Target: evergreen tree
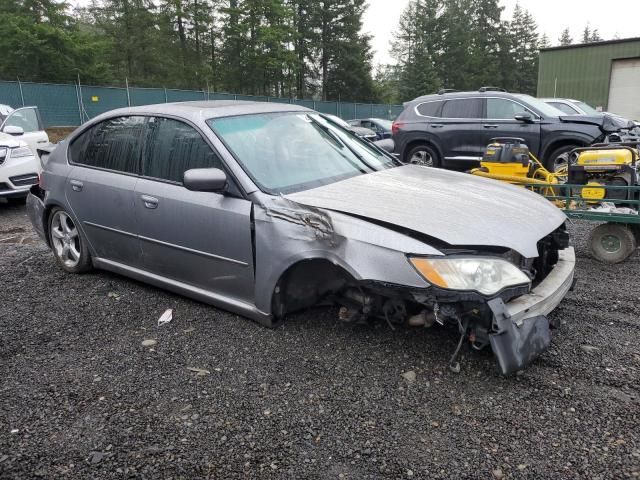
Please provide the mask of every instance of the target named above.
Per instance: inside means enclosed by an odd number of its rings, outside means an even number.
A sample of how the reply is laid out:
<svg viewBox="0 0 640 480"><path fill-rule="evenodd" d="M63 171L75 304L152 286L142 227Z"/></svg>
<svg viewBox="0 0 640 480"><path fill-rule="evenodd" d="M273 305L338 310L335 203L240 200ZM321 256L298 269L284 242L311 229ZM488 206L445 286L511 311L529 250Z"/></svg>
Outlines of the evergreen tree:
<svg viewBox="0 0 640 480"><path fill-rule="evenodd" d="M570 32L569 28L565 28L562 32L562 33L559 39L559 44L562 46L567 46L572 44L573 40L570 34Z"/></svg>
<svg viewBox="0 0 640 480"><path fill-rule="evenodd" d="M545 33L540 37L539 44L539 48L542 49L550 48L551 47L551 43L546 33Z"/></svg>
<svg viewBox="0 0 640 480"><path fill-rule="evenodd" d="M585 27L585 28L583 31L582 44L591 42L591 31L589 26L588 23Z"/></svg>
<svg viewBox="0 0 640 480"><path fill-rule="evenodd" d="M594 28L591 33L590 42L598 42L603 40L600 36L597 28Z"/></svg>
<svg viewBox="0 0 640 480"><path fill-rule="evenodd" d="M535 95L536 91L537 81L539 48L538 41L537 24L529 12L516 4L511 22L510 35L513 43L512 52L515 66L514 73L514 82L513 89L519 92L531 94Z"/></svg>

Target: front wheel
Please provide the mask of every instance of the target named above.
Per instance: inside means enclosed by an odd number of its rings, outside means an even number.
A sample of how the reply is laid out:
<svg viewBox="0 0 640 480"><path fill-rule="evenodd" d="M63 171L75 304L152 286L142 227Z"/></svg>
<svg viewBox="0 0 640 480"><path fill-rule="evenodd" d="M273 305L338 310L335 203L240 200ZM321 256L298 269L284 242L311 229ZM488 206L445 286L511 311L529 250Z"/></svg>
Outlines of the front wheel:
<svg viewBox="0 0 640 480"><path fill-rule="evenodd" d="M620 263L627 259L637 248L637 241L633 231L627 226L622 224L608 223L596 227L592 232L589 239L589 244L592 255L599 261L607 263Z"/></svg>
<svg viewBox="0 0 640 480"><path fill-rule="evenodd" d="M91 258L88 250L87 243L82 233L77 227L68 213L59 208L55 208L52 212L49 218L49 236L54 256L58 264L66 271L72 273L82 273L91 269Z"/></svg>
<svg viewBox="0 0 640 480"><path fill-rule="evenodd" d="M425 144L421 144L414 147L410 150L406 156L406 163L410 164L419 165L430 167L440 167L440 159L439 155L435 149L429 145Z"/></svg>
<svg viewBox="0 0 640 480"><path fill-rule="evenodd" d="M580 147L577 145L565 145L554 150L548 157L545 162L545 168L551 172L554 173L561 171L567 171L569 164L569 160L570 152L574 149Z"/></svg>

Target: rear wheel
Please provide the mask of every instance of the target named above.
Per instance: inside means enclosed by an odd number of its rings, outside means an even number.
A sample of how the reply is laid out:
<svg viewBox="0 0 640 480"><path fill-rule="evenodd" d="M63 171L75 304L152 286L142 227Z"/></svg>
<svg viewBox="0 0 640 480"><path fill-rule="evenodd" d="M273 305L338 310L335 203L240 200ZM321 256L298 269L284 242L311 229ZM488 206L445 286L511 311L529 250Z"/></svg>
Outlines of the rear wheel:
<svg viewBox="0 0 640 480"><path fill-rule="evenodd" d="M557 172L560 170L568 168L569 160L569 155L572 150L579 147L576 145L564 145L554 150L548 157L545 162L545 168L553 173Z"/></svg>
<svg viewBox="0 0 640 480"><path fill-rule="evenodd" d="M49 236L54 256L59 265L66 271L72 273L80 273L85 272L91 269L91 258L88 250L86 241L81 231L77 227L69 214L62 209L56 208L51 213L49 220Z"/></svg>
<svg viewBox="0 0 640 480"><path fill-rule="evenodd" d="M598 260L607 263L620 263L627 259L637 248L637 240L632 229L625 225L621 224L608 223L596 227L591 233L589 240L589 244L592 255Z"/></svg>
<svg viewBox="0 0 640 480"><path fill-rule="evenodd" d="M436 150L432 146L425 144L421 144L411 148L406 156L406 163L431 167L440 167L440 157Z"/></svg>

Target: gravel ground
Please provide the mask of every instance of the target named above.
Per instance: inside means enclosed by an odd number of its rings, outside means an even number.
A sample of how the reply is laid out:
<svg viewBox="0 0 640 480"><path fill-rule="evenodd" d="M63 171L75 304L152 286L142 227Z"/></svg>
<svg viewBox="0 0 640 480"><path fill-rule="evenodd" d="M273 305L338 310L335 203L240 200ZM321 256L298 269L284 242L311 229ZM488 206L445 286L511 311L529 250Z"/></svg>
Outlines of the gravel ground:
<svg viewBox="0 0 640 480"><path fill-rule="evenodd" d="M32 233L23 207L0 207L0 478L301 478L338 479L395 478L640 478L640 356L639 337L640 254L619 266L602 265L589 258L584 245L585 225L572 226L579 257L577 288L553 314L562 326L555 331L552 348L523 373L506 379L499 375L491 355L464 350L461 374L450 373L445 365L457 339L443 329L390 331L387 326L365 327L339 323L336 310L317 309L295 316L273 331L234 315L103 271L80 276L64 274L54 263L51 253ZM159 328L156 321L166 308L174 308L174 321ZM415 381L404 379L402 373L415 372ZM144 340L155 340L156 345L142 346Z"/></svg>

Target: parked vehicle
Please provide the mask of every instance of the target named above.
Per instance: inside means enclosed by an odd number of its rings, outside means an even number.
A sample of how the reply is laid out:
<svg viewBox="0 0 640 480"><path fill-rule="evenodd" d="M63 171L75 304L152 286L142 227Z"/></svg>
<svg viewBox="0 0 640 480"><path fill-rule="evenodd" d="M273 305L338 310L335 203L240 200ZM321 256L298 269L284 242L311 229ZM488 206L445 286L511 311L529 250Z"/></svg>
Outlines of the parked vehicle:
<svg viewBox="0 0 640 480"><path fill-rule="evenodd" d="M0 105L0 138L15 137L19 137L22 141L26 142L34 155L38 155L37 149L41 146L45 145L49 143L49 139L44 127L37 107L26 107L14 109L6 105Z"/></svg>
<svg viewBox="0 0 640 480"><path fill-rule="evenodd" d="M349 124L354 127L360 127L369 129L375 132L377 136L377 140L382 140L387 138L391 138L392 134L392 121L384 119L376 118L368 118L366 119L356 119L348 121L348 125Z"/></svg>
<svg viewBox="0 0 640 480"><path fill-rule="evenodd" d="M377 140L377 134L372 129L356 126L350 125L349 123L337 116L329 114L324 114L325 118L330 118L333 122L346 129L349 130L358 136L372 142Z"/></svg>
<svg viewBox="0 0 640 480"><path fill-rule="evenodd" d="M11 203L23 203L28 193L30 187L38 182L38 174L40 167L39 159L32 152L27 143L11 136L0 137L0 198L6 199Z"/></svg>
<svg viewBox="0 0 640 480"><path fill-rule="evenodd" d="M567 163L568 152L577 147L589 145L602 140L610 133L629 127L628 123L609 115L589 116L582 115L568 116L542 101L527 95L513 94L490 88L483 88L476 92L443 91L438 94L423 96L405 104L405 109L394 123L394 139L397 151L405 162L448 168L470 168L478 165L487 144L495 137L513 137L522 138L537 158L541 159L547 169L554 171Z"/></svg>
<svg viewBox="0 0 640 480"><path fill-rule="evenodd" d="M622 118L617 115L607 112L598 111L587 103L578 100L557 98L542 98L541 100L554 107L560 110L567 115L587 115L594 116L613 115ZM640 136L640 122L636 120L633 120L633 130L632 132L634 136Z"/></svg>
<svg viewBox="0 0 640 480"><path fill-rule="evenodd" d="M126 275L227 309L272 327L291 312L325 302L338 303L342 321L382 320L392 324L430 325L450 323L478 349L491 345L505 374L524 367L550 345L549 323L546 317L566 295L573 282L575 256L568 244L564 214L541 197L518 188L459 173L403 164L310 109L289 104L217 101L143 106L106 112L76 130L43 160L42 185L31 188L27 208L35 229L46 240L62 270L80 274L93 266Z"/></svg>

